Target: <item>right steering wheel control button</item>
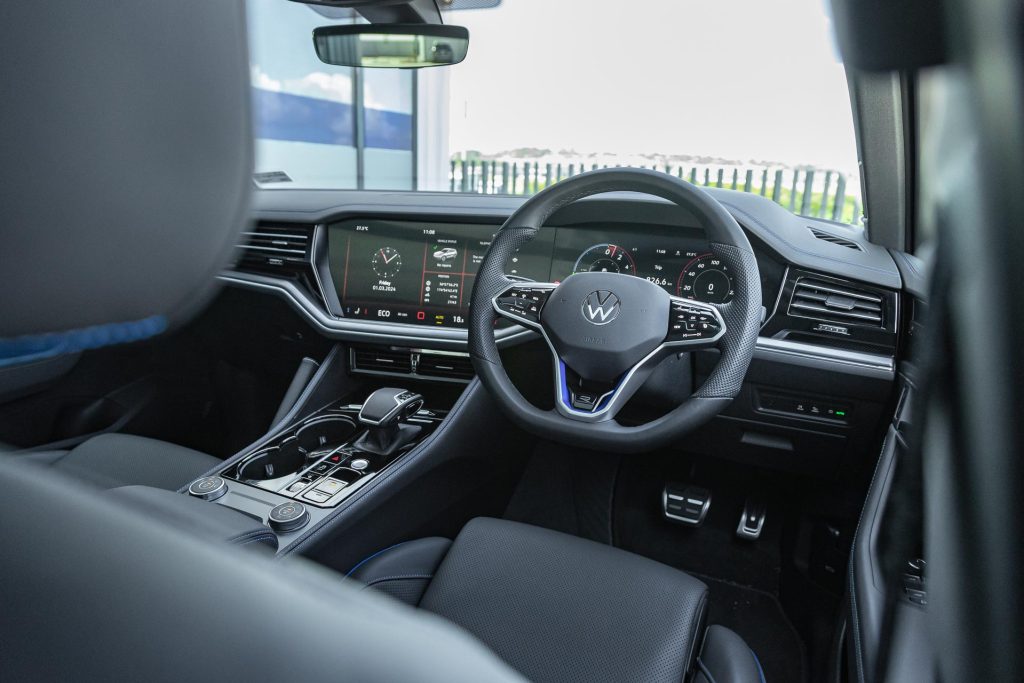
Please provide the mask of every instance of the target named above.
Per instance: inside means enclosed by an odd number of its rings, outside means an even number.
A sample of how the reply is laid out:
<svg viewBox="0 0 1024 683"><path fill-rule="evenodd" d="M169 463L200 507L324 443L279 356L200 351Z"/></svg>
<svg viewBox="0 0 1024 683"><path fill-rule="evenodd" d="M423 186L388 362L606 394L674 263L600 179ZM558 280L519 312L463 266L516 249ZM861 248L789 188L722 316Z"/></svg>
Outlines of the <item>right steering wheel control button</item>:
<svg viewBox="0 0 1024 683"><path fill-rule="evenodd" d="M208 477L204 477L193 482L188 489L188 493L193 496L205 500L214 500L224 495L227 491L227 487L224 481L221 477L213 476Z"/></svg>
<svg viewBox="0 0 1024 683"><path fill-rule="evenodd" d="M269 514L269 524L275 531L282 532L286 532L293 531L302 527L309 521L309 513L305 506L297 502L287 502L274 507Z"/></svg>
<svg viewBox="0 0 1024 683"><path fill-rule="evenodd" d="M721 331L721 326L716 316L707 310L677 302L673 302L670 317L668 337L668 341L696 341L713 338Z"/></svg>

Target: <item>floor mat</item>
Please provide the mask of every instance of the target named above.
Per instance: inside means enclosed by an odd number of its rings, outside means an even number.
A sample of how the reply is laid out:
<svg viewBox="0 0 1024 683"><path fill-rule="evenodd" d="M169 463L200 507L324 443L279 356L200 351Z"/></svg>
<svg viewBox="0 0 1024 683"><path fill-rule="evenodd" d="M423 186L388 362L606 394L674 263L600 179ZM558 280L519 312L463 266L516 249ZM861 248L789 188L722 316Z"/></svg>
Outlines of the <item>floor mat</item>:
<svg viewBox="0 0 1024 683"><path fill-rule="evenodd" d="M803 664L806 660L801 640L775 597L765 592L697 574L710 588L708 623L724 626L739 634L756 654L761 664L767 683L795 683L807 680Z"/></svg>

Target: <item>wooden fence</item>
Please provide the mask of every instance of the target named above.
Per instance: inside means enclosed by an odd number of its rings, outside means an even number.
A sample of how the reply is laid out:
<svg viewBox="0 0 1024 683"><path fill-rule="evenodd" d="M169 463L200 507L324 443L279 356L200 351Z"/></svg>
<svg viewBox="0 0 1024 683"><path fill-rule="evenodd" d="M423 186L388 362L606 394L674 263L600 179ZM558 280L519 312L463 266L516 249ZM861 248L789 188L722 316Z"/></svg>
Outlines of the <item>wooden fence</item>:
<svg viewBox="0 0 1024 683"><path fill-rule="evenodd" d="M651 165L652 169L675 175L696 185L732 189L764 196L798 214L823 218L850 224L861 224L861 210L859 198L848 192L848 177L838 171L812 168L796 169L745 168L721 166L693 166ZM486 194L531 195L556 182L589 170L609 167L605 165L578 163L550 163L509 160L464 160L457 158L451 160L449 175L451 192Z"/></svg>

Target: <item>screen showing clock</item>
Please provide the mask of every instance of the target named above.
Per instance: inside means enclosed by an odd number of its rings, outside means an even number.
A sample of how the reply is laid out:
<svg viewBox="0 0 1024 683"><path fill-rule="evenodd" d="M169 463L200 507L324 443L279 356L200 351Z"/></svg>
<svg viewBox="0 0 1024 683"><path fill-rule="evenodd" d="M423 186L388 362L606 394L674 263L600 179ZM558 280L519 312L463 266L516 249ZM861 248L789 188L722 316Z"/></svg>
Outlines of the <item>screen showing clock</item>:
<svg viewBox="0 0 1024 683"><path fill-rule="evenodd" d="M346 318L448 327L466 327L470 300L476 275L498 226L479 224L431 223L376 219L354 219L332 224L327 232L330 270ZM543 233L506 264L505 273L545 281L550 273L551 237L546 238Z"/></svg>

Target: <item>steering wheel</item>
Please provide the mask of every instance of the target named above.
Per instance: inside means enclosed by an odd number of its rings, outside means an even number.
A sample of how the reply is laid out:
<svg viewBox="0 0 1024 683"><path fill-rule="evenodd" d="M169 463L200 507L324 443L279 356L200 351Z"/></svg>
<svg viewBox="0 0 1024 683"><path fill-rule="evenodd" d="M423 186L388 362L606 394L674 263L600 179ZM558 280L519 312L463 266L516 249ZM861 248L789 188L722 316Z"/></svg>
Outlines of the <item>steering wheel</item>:
<svg viewBox="0 0 1024 683"><path fill-rule="evenodd" d="M641 169L600 169L564 180L531 197L505 223L495 237L478 271L471 299L469 344L473 365L482 383L508 416L522 428L543 437L580 447L623 452L650 451L681 437L723 410L737 396L753 354L762 317L759 269L746 235L731 215L705 191L669 175ZM584 197L612 191L630 191L663 197L694 214L706 231L711 251L724 262L735 281L732 301L718 305L676 297L644 278L617 273L593 272L573 274L560 283L525 282L506 276L503 268L516 251L534 238L552 213ZM720 349L720 359L700 389L665 415L639 426L626 426L614 418L662 360L673 354L711 347ZM555 410L541 410L525 399L510 380L501 362L494 336L495 323L499 316L540 332L554 356Z"/></svg>

